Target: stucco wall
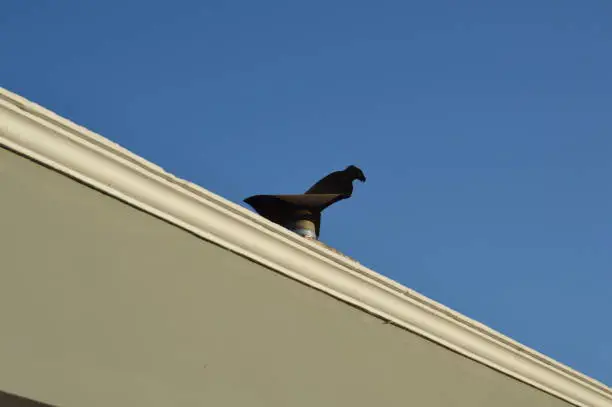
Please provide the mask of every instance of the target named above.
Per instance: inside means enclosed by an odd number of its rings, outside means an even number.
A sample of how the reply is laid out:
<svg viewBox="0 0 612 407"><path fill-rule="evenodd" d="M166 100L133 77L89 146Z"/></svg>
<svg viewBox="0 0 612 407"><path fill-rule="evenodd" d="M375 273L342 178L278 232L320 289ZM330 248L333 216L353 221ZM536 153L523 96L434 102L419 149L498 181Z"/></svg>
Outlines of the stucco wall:
<svg viewBox="0 0 612 407"><path fill-rule="evenodd" d="M306 406L533 407L568 406L562 401L318 292L15 154L0 147L0 390L63 406Z"/></svg>

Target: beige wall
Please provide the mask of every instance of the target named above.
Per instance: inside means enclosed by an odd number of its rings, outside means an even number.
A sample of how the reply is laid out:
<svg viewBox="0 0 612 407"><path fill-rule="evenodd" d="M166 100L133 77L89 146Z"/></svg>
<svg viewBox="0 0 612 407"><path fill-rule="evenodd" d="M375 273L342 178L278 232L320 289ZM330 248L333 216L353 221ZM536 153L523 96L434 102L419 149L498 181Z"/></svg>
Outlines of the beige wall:
<svg viewBox="0 0 612 407"><path fill-rule="evenodd" d="M327 296L258 265L19 156L0 148L0 390L63 406L307 406L556 407L566 403Z"/></svg>

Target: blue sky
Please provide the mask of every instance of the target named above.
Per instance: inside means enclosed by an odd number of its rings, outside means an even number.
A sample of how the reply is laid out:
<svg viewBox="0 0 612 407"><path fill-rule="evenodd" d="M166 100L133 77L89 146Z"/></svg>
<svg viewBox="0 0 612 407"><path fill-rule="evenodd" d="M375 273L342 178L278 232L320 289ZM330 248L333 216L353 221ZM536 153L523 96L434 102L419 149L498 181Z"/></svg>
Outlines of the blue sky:
<svg viewBox="0 0 612 407"><path fill-rule="evenodd" d="M608 384L612 384L612 294L612 182L612 2L602 0L424 1L175 1L41 1L4 0L0 17L0 85L40 104L123 145L177 175L197 183L237 203L253 193L300 193L326 173L356 163L368 176L367 184L357 184L354 195L325 212L321 239L368 266L511 337Z"/></svg>

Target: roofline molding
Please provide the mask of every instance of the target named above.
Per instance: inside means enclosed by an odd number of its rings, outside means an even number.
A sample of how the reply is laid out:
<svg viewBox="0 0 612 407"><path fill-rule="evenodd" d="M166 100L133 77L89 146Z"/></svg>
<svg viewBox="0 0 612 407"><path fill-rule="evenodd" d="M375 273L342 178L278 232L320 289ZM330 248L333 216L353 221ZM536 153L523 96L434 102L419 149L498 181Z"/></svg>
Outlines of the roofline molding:
<svg viewBox="0 0 612 407"><path fill-rule="evenodd" d="M612 407L612 389L495 331L353 261L326 249L192 183L176 178L162 169L104 138L0 87L0 145L26 156L147 212L164 219L193 233L272 269L370 312L429 339L465 356L581 407Z"/></svg>

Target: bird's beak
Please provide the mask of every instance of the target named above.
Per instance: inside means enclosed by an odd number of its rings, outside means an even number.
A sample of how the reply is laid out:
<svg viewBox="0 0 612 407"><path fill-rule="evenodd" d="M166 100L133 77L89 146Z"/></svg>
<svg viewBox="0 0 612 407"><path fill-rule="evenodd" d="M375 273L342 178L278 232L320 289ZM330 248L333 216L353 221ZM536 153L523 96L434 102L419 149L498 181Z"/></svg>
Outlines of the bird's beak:
<svg viewBox="0 0 612 407"><path fill-rule="evenodd" d="M366 182L366 178L365 175L361 175L358 179L362 182L366 183L364 182Z"/></svg>

